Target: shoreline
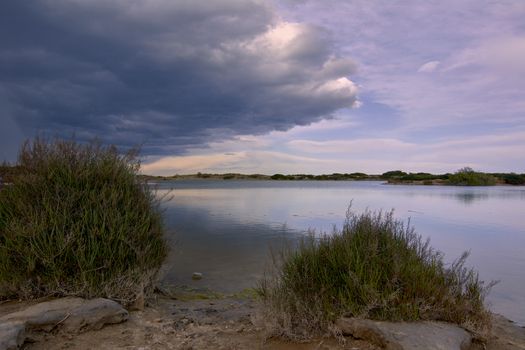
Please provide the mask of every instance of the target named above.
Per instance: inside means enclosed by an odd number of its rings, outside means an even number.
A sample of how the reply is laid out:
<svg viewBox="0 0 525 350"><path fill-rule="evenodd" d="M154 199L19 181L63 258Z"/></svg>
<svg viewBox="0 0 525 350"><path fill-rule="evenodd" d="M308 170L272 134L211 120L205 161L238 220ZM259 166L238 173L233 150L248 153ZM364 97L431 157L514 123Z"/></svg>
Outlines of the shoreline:
<svg viewBox="0 0 525 350"><path fill-rule="evenodd" d="M162 183L165 182L182 182L186 181L207 182L226 182L231 181L254 182L259 182L263 181L272 182L313 182L311 183L320 182L381 182L385 185L393 185L397 186L401 185L412 186L431 186L454 187L465 187L469 188L484 187L525 187L525 184L517 184L497 183L493 185L475 185L453 184L440 180L436 180L431 183L425 183L425 181L393 181L385 179L374 178L360 179L341 179L337 180L333 179L324 179L320 180L316 179L297 179L293 180L289 179L253 178L247 177L238 177L225 179L221 177L214 177L204 178L191 175L184 176L168 177L146 176L147 181Z"/></svg>
<svg viewBox="0 0 525 350"><path fill-rule="evenodd" d="M293 174L289 175L277 174L272 175L256 174L224 173L226 174L199 174L193 174L166 176L159 176L143 174L138 175L142 180L164 182L175 181L269 181L290 182L305 181L309 182L326 181L343 182L378 181L382 181L386 184L399 185L443 186L470 187L512 186L525 186L525 181L518 183L507 182L503 177L509 174L500 174L500 177L490 174L479 174L491 176L493 178L492 182L487 183L483 182L453 182L447 178L451 174L437 175L428 174L419 179L417 174L409 174L403 177L401 176L369 175L362 173L343 174L339 173L318 175L304 174ZM525 174L517 176L523 176L525 180Z"/></svg>
<svg viewBox="0 0 525 350"><path fill-rule="evenodd" d="M356 339L351 336L335 336L317 337L305 342L293 342L283 339L268 337L265 331L263 320L258 316L260 305L255 298L245 295L235 295L219 296L210 291L208 295L200 293L186 293L183 297L179 294L156 293L147 299L146 307L142 310L130 311L127 321L106 326L97 330L89 330L72 334L56 329L50 333L42 331L30 332L22 348L28 350L61 349L83 350L100 348L125 349L246 349L252 348L285 350L348 349L376 350L382 348L370 340ZM468 349L477 349L498 350L502 349L517 350L525 348L525 328L497 314L493 314L492 333L483 344L475 335L472 344ZM0 316L21 309L26 305L34 305L39 301L0 303ZM425 322L414 322L414 326Z"/></svg>

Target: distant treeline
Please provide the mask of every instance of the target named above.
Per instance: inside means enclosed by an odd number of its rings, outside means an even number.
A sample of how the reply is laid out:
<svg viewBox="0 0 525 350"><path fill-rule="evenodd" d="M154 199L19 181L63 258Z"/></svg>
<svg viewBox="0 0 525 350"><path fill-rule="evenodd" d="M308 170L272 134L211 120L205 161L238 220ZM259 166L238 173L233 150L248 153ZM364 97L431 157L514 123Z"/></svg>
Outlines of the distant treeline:
<svg viewBox="0 0 525 350"><path fill-rule="evenodd" d="M469 167L465 167L453 173L439 174L433 174L420 172L418 173L406 173L399 170L386 172L381 175L381 178L386 180L390 183L408 183L428 185L438 184L449 185L480 186L487 186L499 184L520 185L525 185L525 174L507 173L485 173L476 171Z"/></svg>
<svg viewBox="0 0 525 350"><path fill-rule="evenodd" d="M199 179L222 180L264 180L297 181L311 180L316 181L324 181L329 180L334 181L357 180L384 180L392 184L448 185L483 186L487 186L499 184L518 185L525 185L525 174L507 173L487 173L479 172L465 166L454 173L437 174L425 173L426 172L409 173L399 170L388 171L381 174L368 174L360 172L346 173L336 173L319 175L307 174L282 174L278 173L273 175L229 173L222 174L204 173L200 173L189 175L157 176L147 175L139 175L146 179L161 181L181 179ZM4 163L0 165L0 176L4 183L9 182L15 173L22 171L21 167Z"/></svg>
<svg viewBox="0 0 525 350"><path fill-rule="evenodd" d="M184 179L193 179L238 180L380 180L382 179L380 175L369 175L362 173L337 173L321 175L303 174L294 174L290 175L278 174L271 175L253 174L227 173L223 174L201 173L200 172L196 174L186 175L160 176L141 175L150 179L161 180Z"/></svg>
<svg viewBox="0 0 525 350"><path fill-rule="evenodd" d="M486 173L474 171L473 169L467 167L458 170L454 173L434 174L422 172L414 173L409 173L399 170L390 171L380 174L368 174L360 172L348 173L336 173L319 175L307 174L282 174L278 173L273 175L229 173L222 174L200 173L189 175L157 176L142 175L151 179L160 180L187 179L241 180L267 180L290 181L298 181L311 180L324 181L329 180L334 181L357 180L384 180L392 184L411 184L434 185L455 185L478 186L484 186L500 184L519 185L525 185L525 174L507 173Z"/></svg>
<svg viewBox="0 0 525 350"><path fill-rule="evenodd" d="M363 173L335 173L327 175L306 175L302 174L294 175L290 175L276 174L268 177L273 180L385 180L392 184L401 183L431 185L455 185L478 186L484 186L500 184L521 185L525 185L525 174L505 173L484 173L475 171L470 168L463 168L454 173L434 174L421 172L415 173L409 173L399 170L390 171L377 175L370 175Z"/></svg>
<svg viewBox="0 0 525 350"><path fill-rule="evenodd" d="M270 179L275 180L336 180L377 180L381 179L379 175L368 175L364 173L354 172L356 173L338 173L318 175L304 174L287 175L279 174L270 175Z"/></svg>

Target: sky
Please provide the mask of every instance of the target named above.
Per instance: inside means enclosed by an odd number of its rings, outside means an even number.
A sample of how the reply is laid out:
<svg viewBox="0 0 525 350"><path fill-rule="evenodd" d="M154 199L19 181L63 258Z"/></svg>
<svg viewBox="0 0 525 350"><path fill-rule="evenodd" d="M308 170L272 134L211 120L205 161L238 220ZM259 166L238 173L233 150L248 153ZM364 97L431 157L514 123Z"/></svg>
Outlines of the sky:
<svg viewBox="0 0 525 350"><path fill-rule="evenodd" d="M0 4L0 160L15 161L22 140L40 135L89 141L95 138L125 148L141 145L143 173L159 175L238 172L272 174L354 172L378 173L398 169L413 172L452 172L465 166L488 172L525 172L525 1L519 0L374 0L222 0L204 1L182 0L3 0Z"/></svg>

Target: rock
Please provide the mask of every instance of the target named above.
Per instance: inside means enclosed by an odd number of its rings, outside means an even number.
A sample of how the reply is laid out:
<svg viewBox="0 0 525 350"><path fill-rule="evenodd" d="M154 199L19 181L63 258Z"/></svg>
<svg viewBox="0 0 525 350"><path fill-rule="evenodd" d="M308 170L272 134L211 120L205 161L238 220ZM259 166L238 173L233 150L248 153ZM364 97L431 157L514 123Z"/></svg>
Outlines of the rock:
<svg viewBox="0 0 525 350"><path fill-rule="evenodd" d="M340 329L343 335L349 335L355 338L367 341L388 350L415 350L419 349L436 350L464 350L469 349L472 341L471 335L459 326L447 323L423 321L424 322L386 322L352 318L341 318L336 322L336 326Z"/></svg>
<svg viewBox="0 0 525 350"><path fill-rule="evenodd" d="M0 323L0 350L11 350L18 349L23 343L25 339L25 327L24 323L20 322L12 321L14 322L5 322Z"/></svg>
<svg viewBox="0 0 525 350"><path fill-rule="evenodd" d="M102 328L104 325L118 323L128 320L128 312L119 304L113 301L101 298L89 300L78 298L63 298L41 303L29 307L24 310L8 314L0 317L0 350L17 349L24 341L26 331L38 330L49 331L57 327L66 332L75 333L87 330Z"/></svg>
<svg viewBox="0 0 525 350"><path fill-rule="evenodd" d="M37 304L29 307L24 310L8 314L0 318L0 324L4 322L10 322L14 321L24 323L27 328L38 330L50 331L69 316L70 311L83 304L85 300L81 298L63 298L54 300Z"/></svg>
<svg viewBox="0 0 525 350"><path fill-rule="evenodd" d="M203 274L198 272L194 272L192 276L193 281L194 280L198 280L202 279L203 275Z"/></svg>
<svg viewBox="0 0 525 350"><path fill-rule="evenodd" d="M62 329L68 332L77 332L87 330L96 330L100 329L107 324L114 324L123 322L128 319L128 313L121 305L114 301L102 298L98 298L96 299L88 300L71 310L69 317L64 320Z"/></svg>
<svg viewBox="0 0 525 350"><path fill-rule="evenodd" d="M41 303L31 306L24 310L6 315L0 318L0 324L6 322L21 322L25 325L27 329L48 331L60 325L68 332L77 332L86 329L100 329L106 324L119 323L127 320L128 312L119 304L111 300L100 298L90 300L86 300L81 298L63 298L55 300Z"/></svg>
<svg viewBox="0 0 525 350"><path fill-rule="evenodd" d="M390 350L403 350L403 347L396 342L390 335L379 328L375 321L365 319L347 318L341 318L336 322L336 326L340 329L343 335L347 336L351 336L357 339L362 339L380 347Z"/></svg>

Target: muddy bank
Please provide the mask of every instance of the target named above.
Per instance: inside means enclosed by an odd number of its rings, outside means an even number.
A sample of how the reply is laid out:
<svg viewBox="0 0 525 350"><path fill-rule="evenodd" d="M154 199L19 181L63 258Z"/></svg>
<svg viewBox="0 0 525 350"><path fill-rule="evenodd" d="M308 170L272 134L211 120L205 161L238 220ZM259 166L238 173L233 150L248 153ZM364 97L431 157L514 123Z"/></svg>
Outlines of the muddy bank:
<svg viewBox="0 0 525 350"><path fill-rule="evenodd" d="M27 332L25 343L20 348L33 350L62 349L84 350L91 349L138 349L144 350L169 349L271 349L283 350L338 349L358 349L369 350L383 348L370 342L349 337L315 339L307 343L291 343L277 339L268 339L264 330L264 323L258 316L258 303L249 295L238 295L222 296L214 294L194 293L175 296L157 294L147 301L147 307L142 311L130 311L126 322L110 324L99 330L83 330L79 332L65 332L58 327L53 329ZM501 316L494 316L493 335L486 344L473 343L470 349L509 350L525 350L525 329L514 324ZM28 303L11 302L0 305L0 317L27 308Z"/></svg>
<svg viewBox="0 0 525 350"><path fill-rule="evenodd" d="M256 320L257 304L252 298L235 296L217 298L213 297L202 299L202 294L193 298L174 299L157 294L154 299L148 301L148 306L142 311L131 311L127 321L119 324L108 325L99 330L85 332L78 334L67 334L59 331L51 332L32 332L22 348L34 350L63 349L81 350L94 349L139 349L143 350L168 349L255 349L309 350L314 349L361 349L370 350L379 348L360 340L348 340L344 342L334 339L318 339L302 344L295 344L273 339L267 339L263 330Z"/></svg>

